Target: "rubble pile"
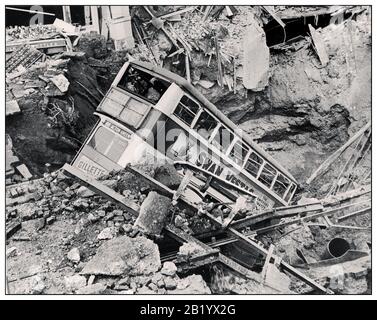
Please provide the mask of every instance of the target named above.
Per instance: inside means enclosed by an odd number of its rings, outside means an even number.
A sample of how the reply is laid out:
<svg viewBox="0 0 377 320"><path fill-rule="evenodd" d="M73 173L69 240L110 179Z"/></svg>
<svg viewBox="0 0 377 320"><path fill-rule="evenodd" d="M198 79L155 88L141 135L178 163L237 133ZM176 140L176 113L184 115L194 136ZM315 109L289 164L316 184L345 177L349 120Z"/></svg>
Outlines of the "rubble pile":
<svg viewBox="0 0 377 320"><path fill-rule="evenodd" d="M11 292L24 294L49 293L65 293L90 294L111 293L130 294L134 293L145 294L155 293L180 294L191 293L204 294L211 293L199 274L181 278L176 275L177 269L173 262L160 263L160 255L157 245L140 234L140 228L135 225L135 218L129 213L119 209L111 202L96 195L95 193L57 172L53 172L39 179L10 188L7 194L7 211L6 216L7 236L11 241L7 254L11 271L9 275L9 284ZM26 278L12 280L13 272L18 276L18 268L25 267L22 263L29 257L45 257L45 253L53 255L54 261L49 259L48 271L44 271L42 266L36 265L38 276L27 274ZM46 242L45 234L53 236L53 242ZM96 283L89 279L96 276ZM65 271L61 275L59 271L62 267ZM61 257L59 262L54 259Z"/></svg>
<svg viewBox="0 0 377 320"><path fill-rule="evenodd" d="M35 24L30 26L24 27L26 26L14 26L6 28L6 39L7 43L10 42L25 39L31 40L30 39L36 40L47 39L61 36L53 25L45 25Z"/></svg>

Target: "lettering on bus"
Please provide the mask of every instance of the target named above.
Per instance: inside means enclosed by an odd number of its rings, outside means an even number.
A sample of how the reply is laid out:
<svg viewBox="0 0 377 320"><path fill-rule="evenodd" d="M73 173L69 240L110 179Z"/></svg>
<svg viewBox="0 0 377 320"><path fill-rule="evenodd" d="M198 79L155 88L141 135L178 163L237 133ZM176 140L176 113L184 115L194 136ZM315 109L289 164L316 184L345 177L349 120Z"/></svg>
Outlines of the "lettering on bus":
<svg viewBox="0 0 377 320"><path fill-rule="evenodd" d="M96 177L98 177L107 173L106 170L105 170L97 165L96 164L96 163L92 161L88 158L84 156L83 155L79 161L78 160L77 168L90 175Z"/></svg>

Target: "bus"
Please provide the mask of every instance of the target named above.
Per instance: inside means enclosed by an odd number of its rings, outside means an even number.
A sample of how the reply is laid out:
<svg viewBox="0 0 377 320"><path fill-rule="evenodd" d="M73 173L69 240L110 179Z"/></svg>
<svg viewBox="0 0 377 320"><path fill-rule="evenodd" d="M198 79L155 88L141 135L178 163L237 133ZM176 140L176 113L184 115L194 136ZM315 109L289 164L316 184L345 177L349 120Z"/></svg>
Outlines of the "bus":
<svg viewBox="0 0 377 320"><path fill-rule="evenodd" d="M292 175L253 141L250 136L242 131L210 102L187 80L165 69L148 63L134 60L125 63L115 78L110 88L94 113L100 118L72 162L72 165L91 177L97 178L114 170L120 170L128 165L137 165L143 163L168 163L176 168L178 174L184 176L190 171L190 180L183 195L195 204L208 199L212 201L234 205L241 196L246 199L258 210L266 210L278 206L288 206L297 188L297 182Z"/></svg>

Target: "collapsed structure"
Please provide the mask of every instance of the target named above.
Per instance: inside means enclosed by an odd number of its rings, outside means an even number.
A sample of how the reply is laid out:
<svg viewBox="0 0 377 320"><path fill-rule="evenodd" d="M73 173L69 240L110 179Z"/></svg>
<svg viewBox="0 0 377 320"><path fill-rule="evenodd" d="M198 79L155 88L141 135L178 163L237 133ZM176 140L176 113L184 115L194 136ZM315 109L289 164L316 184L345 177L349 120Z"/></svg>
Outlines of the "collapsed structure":
<svg viewBox="0 0 377 320"><path fill-rule="evenodd" d="M300 201L291 205L300 184L280 163L272 158L200 93L192 83L209 84L191 79L188 43L174 31L174 27L165 28L164 20L173 15L166 14L157 18L152 8L144 7L145 13L151 17L150 22L178 49L169 55L185 55L184 66L185 79L158 66L135 60L128 54L128 61L119 70L106 94L90 91L82 84L78 84L98 105L96 113L100 118L91 130L71 164L65 164L58 172L45 173L43 178L9 186L7 202L7 236L12 244L7 253L11 267L8 278L9 292L40 293L44 292L109 293L269 293L343 293L353 286L360 286L358 293L367 292L370 269L368 216L362 225L346 225L339 222L349 220L357 221L370 213L370 188L363 177L368 171L355 175L355 170L368 161L371 139L369 123L340 148L306 181L310 184L339 160L343 165L326 196L319 200L302 196ZM65 235L60 244L54 244L70 250L60 263L20 275L12 259L22 261L22 254L18 258L16 242L21 241L39 241L29 234L43 234L46 223L52 228L58 224L65 229L68 220L75 224L73 235ZM11 55L8 66L9 81L16 79L41 57L38 49L30 47ZM227 85L230 91L236 90L236 75L231 85L226 61L219 49L217 35L214 39L218 71L217 86ZM266 86L266 73L255 70L243 76L243 85L258 92ZM62 93L67 92L69 83L61 72L46 80ZM55 284L51 275L43 280L42 274L57 273L60 268L66 269L63 283ZM129 51L134 45L127 34L127 40L120 42L114 37L115 49ZM72 47L59 56L82 60L85 53L72 51ZM327 65L326 59L318 37L313 37L321 63ZM202 20L221 9L208 7L201 10ZM273 8L267 7L266 11L280 24L285 24L274 13ZM189 14L196 7L188 7L171 14ZM66 122L69 114L57 107L55 118L60 114ZM32 177L23 167L17 168L27 181ZM235 8L221 7L230 17L236 14ZM47 65L60 66L61 62L47 59ZM244 67L248 65L247 59L256 52L247 50ZM70 24L60 22L56 25L65 26L62 32L66 34ZM70 266L80 274L70 275ZM146 45L142 37L138 41L139 45ZM25 55L25 59L14 59L18 55ZM102 231L97 228L101 225L107 226Z"/></svg>

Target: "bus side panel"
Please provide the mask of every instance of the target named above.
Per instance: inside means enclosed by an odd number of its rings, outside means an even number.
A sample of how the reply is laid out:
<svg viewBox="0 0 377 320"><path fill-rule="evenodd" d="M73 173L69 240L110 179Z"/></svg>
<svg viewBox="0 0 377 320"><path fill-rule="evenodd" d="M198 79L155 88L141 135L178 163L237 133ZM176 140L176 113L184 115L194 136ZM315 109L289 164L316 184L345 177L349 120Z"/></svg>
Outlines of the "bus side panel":
<svg viewBox="0 0 377 320"><path fill-rule="evenodd" d="M97 178L108 173L113 170L118 170L122 168L122 167L107 158L89 146L85 145L76 159L73 165L88 175Z"/></svg>

